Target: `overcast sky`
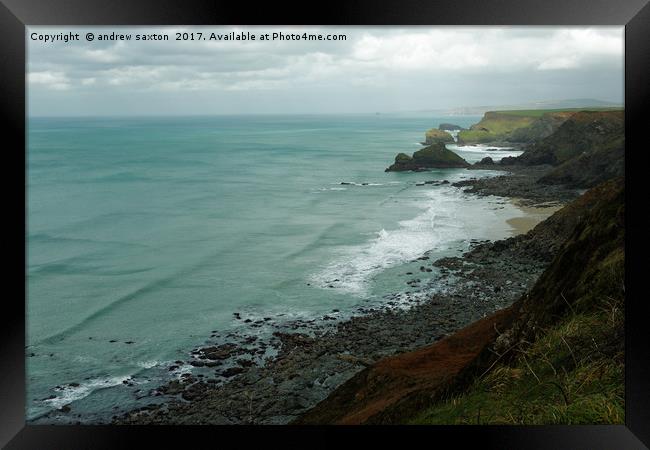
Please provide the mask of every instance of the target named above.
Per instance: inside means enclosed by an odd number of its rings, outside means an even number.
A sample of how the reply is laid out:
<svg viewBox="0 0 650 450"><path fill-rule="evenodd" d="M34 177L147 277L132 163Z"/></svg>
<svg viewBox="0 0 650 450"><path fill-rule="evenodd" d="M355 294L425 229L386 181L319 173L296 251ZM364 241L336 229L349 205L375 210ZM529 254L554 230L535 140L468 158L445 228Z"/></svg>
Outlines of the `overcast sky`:
<svg viewBox="0 0 650 450"><path fill-rule="evenodd" d="M587 98L623 103L623 82L624 27L573 28L553 27L417 27L195 27L182 29L177 27L29 27L27 33L28 57L28 114L35 116L72 115L230 114L253 113L340 113L409 111L467 106L514 104L534 101ZM346 34L345 41L175 41L175 32L204 32L204 34L249 31L258 35L280 31L284 33ZM88 31L97 35L114 31L126 34L165 33L170 41L88 42L84 37ZM81 41L49 43L31 40L31 33L54 34L79 32Z"/></svg>

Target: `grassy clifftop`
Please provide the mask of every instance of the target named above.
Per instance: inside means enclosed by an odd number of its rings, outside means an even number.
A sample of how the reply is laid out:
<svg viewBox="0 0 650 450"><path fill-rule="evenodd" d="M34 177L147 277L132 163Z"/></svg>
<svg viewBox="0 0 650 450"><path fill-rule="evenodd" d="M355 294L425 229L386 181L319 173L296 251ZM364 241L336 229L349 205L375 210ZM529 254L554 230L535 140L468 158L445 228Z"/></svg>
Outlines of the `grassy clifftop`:
<svg viewBox="0 0 650 450"><path fill-rule="evenodd" d="M425 131L425 144L429 145L438 142L449 143L453 143L454 141L453 137L448 132L438 129L433 128Z"/></svg>
<svg viewBox="0 0 650 450"><path fill-rule="evenodd" d="M525 143L532 143L551 135L568 119L583 109L578 109L527 110L495 111L486 112L481 121L471 126L469 130L459 132L458 139L460 144L492 143L496 142ZM589 109L589 111L607 112L612 111L621 111L621 109L611 108Z"/></svg>
<svg viewBox="0 0 650 450"><path fill-rule="evenodd" d="M481 121L471 126L469 130L463 130L459 132L458 137L459 144L481 143L485 143L497 141L505 141L513 131L522 128L528 127L537 119L532 116L511 114L507 113L491 111L485 113Z"/></svg>

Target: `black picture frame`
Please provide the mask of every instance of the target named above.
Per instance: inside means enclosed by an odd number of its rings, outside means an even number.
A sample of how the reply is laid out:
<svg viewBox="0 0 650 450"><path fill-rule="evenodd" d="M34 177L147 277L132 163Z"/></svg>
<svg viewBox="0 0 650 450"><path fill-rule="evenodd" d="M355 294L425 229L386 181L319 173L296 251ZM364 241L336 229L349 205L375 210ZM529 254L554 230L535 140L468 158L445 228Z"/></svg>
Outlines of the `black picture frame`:
<svg viewBox="0 0 650 450"><path fill-rule="evenodd" d="M541 448L601 449L646 448L650 443L650 357L647 299L643 294L644 253L648 239L642 207L645 200L641 159L649 146L644 139L644 107L650 104L650 7L647 0L550 0L428 1L408 0L379 2L370 0L334 1L296 5L267 2L254 5L244 1L114 0L1 0L0 13L1 78L2 104L3 171L5 224L9 228L5 237L6 282L1 313L0 344L0 443L7 448L104 448L133 447L138 442L151 446L161 443L188 446L202 438L219 447L234 438L234 446L278 444L290 448L336 446L353 437L391 445L443 445L445 441L461 448L473 445L490 448ZM254 24L289 25L625 25L626 191L626 375L625 426L546 426L322 427L247 427L41 426L25 425L25 313L26 285L25 246L26 214L25 138L26 114L25 70L26 54L25 25L170 25L196 25Z"/></svg>

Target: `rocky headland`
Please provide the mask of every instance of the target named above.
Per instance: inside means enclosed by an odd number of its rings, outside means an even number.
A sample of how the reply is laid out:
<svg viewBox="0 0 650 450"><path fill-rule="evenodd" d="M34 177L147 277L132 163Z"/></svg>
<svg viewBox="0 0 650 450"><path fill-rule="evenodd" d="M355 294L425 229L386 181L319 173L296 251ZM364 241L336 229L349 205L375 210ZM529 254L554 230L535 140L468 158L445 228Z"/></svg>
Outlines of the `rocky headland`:
<svg viewBox="0 0 650 450"><path fill-rule="evenodd" d="M601 110L587 111L578 109L562 110L524 110L502 111L490 111L485 113L482 119L467 130L461 130L458 134L458 145L486 144L523 146L536 143L554 134L565 122L578 116L593 114L601 114L604 118L622 114L622 109L607 108Z"/></svg>

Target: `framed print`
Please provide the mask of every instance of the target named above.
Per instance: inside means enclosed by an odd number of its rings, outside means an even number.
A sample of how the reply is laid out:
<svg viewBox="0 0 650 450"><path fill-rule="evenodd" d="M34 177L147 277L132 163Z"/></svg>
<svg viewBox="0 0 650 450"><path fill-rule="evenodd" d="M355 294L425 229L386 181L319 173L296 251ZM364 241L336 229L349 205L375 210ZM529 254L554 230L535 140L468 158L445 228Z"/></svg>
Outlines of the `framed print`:
<svg viewBox="0 0 650 450"><path fill-rule="evenodd" d="M444 439L496 448L646 448L649 441L647 326L642 290L645 235L642 114L648 101L650 9L644 1L495 2L327 2L309 10L217 2L4 2L2 7L3 89L9 204L6 223L25 239L12 239L4 319L1 442L9 448L113 448L127 445L233 439L241 445L331 446L353 435L370 443Z"/></svg>

